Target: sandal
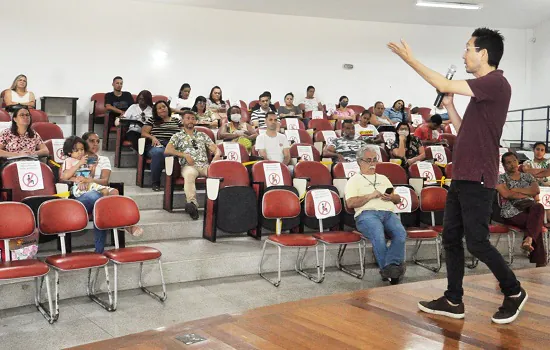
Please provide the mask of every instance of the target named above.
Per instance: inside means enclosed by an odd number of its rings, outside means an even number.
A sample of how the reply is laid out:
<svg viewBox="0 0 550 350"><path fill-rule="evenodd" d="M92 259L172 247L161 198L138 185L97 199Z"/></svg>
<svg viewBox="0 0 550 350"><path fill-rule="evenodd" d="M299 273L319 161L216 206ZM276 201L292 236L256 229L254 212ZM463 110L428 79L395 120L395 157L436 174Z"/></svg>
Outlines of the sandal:
<svg viewBox="0 0 550 350"><path fill-rule="evenodd" d="M532 246L532 239L529 238L531 237L526 237L528 238L525 238L521 246L522 249L527 252L530 253L534 251L534 249Z"/></svg>
<svg viewBox="0 0 550 350"><path fill-rule="evenodd" d="M139 237L143 235L143 231L144 232L142 228L138 226L129 226L131 227L126 227L125 230L133 236L135 237Z"/></svg>

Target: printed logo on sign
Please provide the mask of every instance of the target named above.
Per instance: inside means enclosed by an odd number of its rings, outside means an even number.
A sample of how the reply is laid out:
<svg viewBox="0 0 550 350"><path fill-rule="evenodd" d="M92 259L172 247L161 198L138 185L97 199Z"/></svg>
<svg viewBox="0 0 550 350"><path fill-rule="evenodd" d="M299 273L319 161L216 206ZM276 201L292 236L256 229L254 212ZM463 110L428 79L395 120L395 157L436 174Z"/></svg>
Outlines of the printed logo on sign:
<svg viewBox="0 0 550 350"><path fill-rule="evenodd" d="M296 125L290 124L288 126L289 131L290 130L297 130L298 128Z"/></svg>
<svg viewBox="0 0 550 350"><path fill-rule="evenodd" d="M305 161L311 161L311 160L308 154L302 154L301 158Z"/></svg>
<svg viewBox="0 0 550 350"><path fill-rule="evenodd" d="M291 143L297 143L298 141L298 140L295 136L291 136L290 139Z"/></svg>
<svg viewBox="0 0 550 350"><path fill-rule="evenodd" d="M377 161L380 162L382 161L380 154L377 154Z"/></svg>
<svg viewBox="0 0 550 350"><path fill-rule="evenodd" d="M542 199L542 202L545 207L550 207L550 194L545 194Z"/></svg>
<svg viewBox="0 0 550 350"><path fill-rule="evenodd" d="M327 215L330 211L331 209L331 205L330 203L326 201L323 201L319 203L318 208L319 213L323 215Z"/></svg>
<svg viewBox="0 0 550 350"><path fill-rule="evenodd" d="M280 181L280 178L278 174L271 174L269 178L269 181L271 185L278 185Z"/></svg>
<svg viewBox="0 0 550 350"><path fill-rule="evenodd" d="M29 187L35 187L38 183L38 178L36 174L32 173L26 173L23 177L24 184Z"/></svg>
<svg viewBox="0 0 550 350"><path fill-rule="evenodd" d="M65 156L62 148L61 148L56 151L56 154L59 159L64 159L62 160L66 159L66 156Z"/></svg>
<svg viewBox="0 0 550 350"><path fill-rule="evenodd" d="M238 160L238 156L236 152L232 151L230 152L229 152L227 157L228 157L229 160L236 161Z"/></svg>
<svg viewBox="0 0 550 350"><path fill-rule="evenodd" d="M406 198L402 197L401 198L401 202L396 205L399 210L403 210L408 207L408 202Z"/></svg>
<svg viewBox="0 0 550 350"><path fill-rule="evenodd" d="M350 171L348 174L348 178L354 177L353 176L357 173L355 171Z"/></svg>
<svg viewBox="0 0 550 350"><path fill-rule="evenodd" d="M435 157L438 162L442 162L443 160L443 154L439 153L437 153L436 152Z"/></svg>
<svg viewBox="0 0 550 350"><path fill-rule="evenodd" d="M433 180L433 178L431 172L427 171L426 170L423 174L423 178L424 177L428 180Z"/></svg>

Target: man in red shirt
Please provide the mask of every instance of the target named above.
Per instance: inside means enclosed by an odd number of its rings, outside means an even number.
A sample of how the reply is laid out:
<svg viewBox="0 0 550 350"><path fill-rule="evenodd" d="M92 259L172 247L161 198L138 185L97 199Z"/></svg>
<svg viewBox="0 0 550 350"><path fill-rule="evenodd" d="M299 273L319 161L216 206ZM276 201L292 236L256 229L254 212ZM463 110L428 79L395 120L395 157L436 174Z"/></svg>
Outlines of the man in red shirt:
<svg viewBox="0 0 550 350"><path fill-rule="evenodd" d="M422 125L416 129L414 135L420 139L424 145L428 146L430 145L446 143L442 141L440 129L442 124L442 117L438 114L436 114L431 117L429 122Z"/></svg>
<svg viewBox="0 0 550 350"><path fill-rule="evenodd" d="M499 144L511 97L511 88L502 71L497 69L504 51L504 37L497 31L486 28L478 28L472 34L465 47L463 58L467 72L473 74L476 79L462 80L449 80L424 65L414 57L411 49L403 39L400 44L389 43L388 47L421 76L425 80L439 91L446 94L442 102L458 134L453 151L453 180L447 196L444 219L443 242L445 250L448 286L444 296L436 300L419 302L418 307L422 311L458 319L464 318L463 289L462 282L464 274L464 249L462 240L464 236L468 250L477 258L486 264L498 280L502 292L505 296L503 304L493 316L492 321L499 324L511 323L516 319L529 297L502 256L489 242L489 227L498 175ZM454 94L472 97L462 119L459 115L453 101ZM521 198L521 194L516 192L517 198Z"/></svg>

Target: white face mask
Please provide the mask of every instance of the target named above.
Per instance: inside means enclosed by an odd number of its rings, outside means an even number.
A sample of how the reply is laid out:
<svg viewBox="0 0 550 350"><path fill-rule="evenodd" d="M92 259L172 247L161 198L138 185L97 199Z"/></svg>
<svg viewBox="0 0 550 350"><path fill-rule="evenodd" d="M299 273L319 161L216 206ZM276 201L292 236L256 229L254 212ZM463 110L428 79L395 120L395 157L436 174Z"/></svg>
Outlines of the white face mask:
<svg viewBox="0 0 550 350"><path fill-rule="evenodd" d="M398 133L401 136L405 136L405 137L409 136L409 131L405 130L399 130Z"/></svg>
<svg viewBox="0 0 550 350"><path fill-rule="evenodd" d="M236 123L240 122L242 116L239 114L231 114L230 119L231 117L231 121Z"/></svg>

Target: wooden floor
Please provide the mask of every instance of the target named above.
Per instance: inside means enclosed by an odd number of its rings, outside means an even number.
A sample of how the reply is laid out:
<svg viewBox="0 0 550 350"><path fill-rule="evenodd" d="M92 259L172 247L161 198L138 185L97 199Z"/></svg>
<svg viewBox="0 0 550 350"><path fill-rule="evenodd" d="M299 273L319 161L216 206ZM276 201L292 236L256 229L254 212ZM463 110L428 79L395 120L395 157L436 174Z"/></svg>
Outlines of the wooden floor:
<svg viewBox="0 0 550 350"><path fill-rule="evenodd" d="M358 292L328 296L254 309L240 315L224 315L169 327L163 330L150 331L78 347L77 349L291 349L472 349L550 349L550 268L519 270L517 274L529 295L529 300L516 322L510 325L492 325L490 318L500 305L503 299L493 275L468 276L464 280L466 313L466 320L453 320L445 317L429 315L419 312L416 305L419 300L430 300L441 296L446 286L446 280L436 280L364 290ZM198 334L208 340L191 345L186 345L175 338L188 333Z"/></svg>

